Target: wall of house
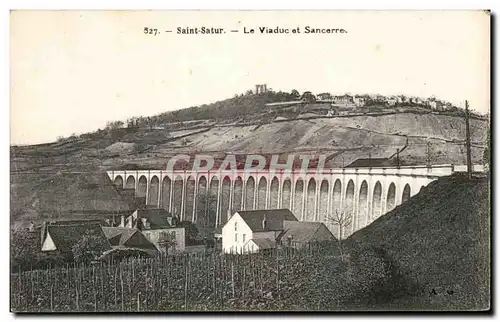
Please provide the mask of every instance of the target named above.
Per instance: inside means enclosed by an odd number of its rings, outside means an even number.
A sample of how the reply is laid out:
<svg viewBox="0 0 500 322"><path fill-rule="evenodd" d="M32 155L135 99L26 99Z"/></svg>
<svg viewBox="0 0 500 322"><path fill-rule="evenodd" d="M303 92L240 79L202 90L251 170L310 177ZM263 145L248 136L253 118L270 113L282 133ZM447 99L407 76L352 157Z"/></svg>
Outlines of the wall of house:
<svg viewBox="0 0 500 322"><path fill-rule="evenodd" d="M222 248L224 252L228 253L232 252L241 253L244 245L248 242L248 240L252 239L253 233L252 231L241 217L237 213L222 227ZM235 224L237 224L237 228L235 231ZM243 242L243 235L245 235L245 239ZM238 235L236 241L236 234Z"/></svg>
<svg viewBox="0 0 500 322"><path fill-rule="evenodd" d="M42 245L42 251L53 251L57 249L50 235L50 234L47 233L46 237Z"/></svg>
<svg viewBox="0 0 500 322"><path fill-rule="evenodd" d="M249 241L245 246L243 250L243 252L248 253L255 253L259 251L259 247L252 241Z"/></svg>
<svg viewBox="0 0 500 322"><path fill-rule="evenodd" d="M163 250L159 245L160 238L166 233L171 235L175 232L175 242L176 240L175 246L172 247L169 252L184 251L185 247L185 228L164 228L166 229L143 230L142 232L146 238L154 244L158 249Z"/></svg>

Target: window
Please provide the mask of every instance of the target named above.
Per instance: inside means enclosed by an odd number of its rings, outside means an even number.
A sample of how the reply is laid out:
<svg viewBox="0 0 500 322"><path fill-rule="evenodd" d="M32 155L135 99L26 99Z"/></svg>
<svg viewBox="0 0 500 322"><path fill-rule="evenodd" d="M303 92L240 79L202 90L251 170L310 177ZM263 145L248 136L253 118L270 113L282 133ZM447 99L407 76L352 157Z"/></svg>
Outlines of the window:
<svg viewBox="0 0 500 322"><path fill-rule="evenodd" d="M245 243L246 238L246 234L243 234L242 237L242 243Z"/></svg>
<svg viewBox="0 0 500 322"><path fill-rule="evenodd" d="M238 222L235 222L234 226L234 230L237 231L237 226Z"/></svg>
<svg viewBox="0 0 500 322"><path fill-rule="evenodd" d="M235 242L239 241L238 240L238 235L236 232L235 237Z"/></svg>

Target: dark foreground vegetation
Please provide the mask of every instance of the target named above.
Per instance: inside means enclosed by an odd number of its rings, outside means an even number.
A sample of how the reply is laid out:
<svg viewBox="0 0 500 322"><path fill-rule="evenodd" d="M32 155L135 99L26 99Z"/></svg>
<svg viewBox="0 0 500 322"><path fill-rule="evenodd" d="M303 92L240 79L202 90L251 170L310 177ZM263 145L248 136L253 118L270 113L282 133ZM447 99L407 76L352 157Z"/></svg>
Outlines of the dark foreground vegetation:
<svg viewBox="0 0 500 322"><path fill-rule="evenodd" d="M239 256L206 252L202 253L144 259L130 259L117 264L107 263L84 265L74 265L44 270L25 271L11 274L11 309L16 312L133 311L153 311L260 310L325 310L368 309L388 302L401 293L415 290L417 287L399 275L397 267L382 249L368 248L361 250L353 250L349 255L342 258L338 255L336 243L319 246L312 246L302 250L281 249L273 252Z"/></svg>
<svg viewBox="0 0 500 322"><path fill-rule="evenodd" d="M209 311L232 310L255 311L278 310L314 310L327 311L352 310L489 310L491 301L490 199L489 174L475 174L471 181L463 173L435 180L409 200L352 235L343 244L343 256L339 254L337 243L310 246L301 250L281 249L272 252L247 255L226 255L208 251L192 254L126 260L118 263L112 261L95 264L64 264L59 268L27 271L21 260L11 275L11 310L17 312L102 311Z"/></svg>

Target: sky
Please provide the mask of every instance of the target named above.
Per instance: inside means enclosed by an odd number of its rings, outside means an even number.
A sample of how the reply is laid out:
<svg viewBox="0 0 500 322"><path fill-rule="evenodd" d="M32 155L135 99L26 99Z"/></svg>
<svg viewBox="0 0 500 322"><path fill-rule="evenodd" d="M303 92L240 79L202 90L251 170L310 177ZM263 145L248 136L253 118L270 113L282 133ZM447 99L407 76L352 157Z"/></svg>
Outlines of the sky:
<svg viewBox="0 0 500 322"><path fill-rule="evenodd" d="M384 95L400 94L428 97L432 95L460 106L468 99L472 110L487 114L490 107L490 28L488 13L479 11L186 11L12 11L10 17L10 144L34 144L54 141L57 137L94 131L105 126L108 121L123 120L133 116L147 116L222 100L254 88L255 84L265 84L274 90L343 93L378 93ZM176 35L176 28L199 27L222 27L228 32L221 35ZM299 34L244 34L242 30L262 27L301 28ZM304 34L305 25L315 28L342 28L348 31L344 34ZM144 35L144 27L159 29L159 35ZM231 33L232 28L240 32Z"/></svg>

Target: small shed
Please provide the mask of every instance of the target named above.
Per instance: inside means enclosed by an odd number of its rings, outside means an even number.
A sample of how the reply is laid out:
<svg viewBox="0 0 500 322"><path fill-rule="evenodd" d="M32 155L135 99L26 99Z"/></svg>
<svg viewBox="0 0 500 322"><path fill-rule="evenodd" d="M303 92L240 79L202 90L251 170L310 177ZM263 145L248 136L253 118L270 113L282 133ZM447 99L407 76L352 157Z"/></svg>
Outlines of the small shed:
<svg viewBox="0 0 500 322"><path fill-rule="evenodd" d="M243 247L244 251L247 252L251 252L251 253L269 250L276 248L276 241L275 241L270 238L255 238L257 239L252 239L247 242Z"/></svg>

